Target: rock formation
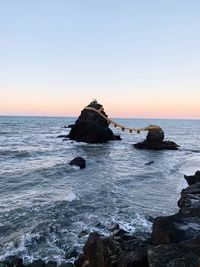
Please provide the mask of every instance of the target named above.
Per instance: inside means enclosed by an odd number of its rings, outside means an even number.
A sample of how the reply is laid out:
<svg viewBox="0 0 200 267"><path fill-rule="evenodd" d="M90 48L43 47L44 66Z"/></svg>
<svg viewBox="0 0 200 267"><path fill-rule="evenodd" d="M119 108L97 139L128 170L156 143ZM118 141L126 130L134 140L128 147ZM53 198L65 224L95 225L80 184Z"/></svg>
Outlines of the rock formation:
<svg viewBox="0 0 200 267"><path fill-rule="evenodd" d="M134 144L134 147L140 149L146 149L161 150L165 149L166 150L177 150L179 146L174 142L170 141L164 141L164 131L160 128L156 129L149 130L146 139L142 142L140 142L136 144Z"/></svg>
<svg viewBox="0 0 200 267"><path fill-rule="evenodd" d="M125 233L118 235L117 233L112 236L106 237L101 236L96 233L91 233L86 244L83 249L83 252L75 262L75 267L81 267L85 266L90 267L123 267L136 266L148 267L147 254L147 242L142 240L143 239L136 238L132 236Z"/></svg>
<svg viewBox="0 0 200 267"><path fill-rule="evenodd" d="M190 186L182 190L180 199L178 202L179 210L176 214L169 216L157 217L153 223L153 228L150 239L144 240L135 237L127 233L121 229L115 231L113 235L108 237L103 237L96 233L90 234L89 238L84 247L83 252L75 262L75 267L81 267L85 266L90 267L141 267L199 267L200 265L200 181L199 176L200 172L199 171L193 176L188 177L192 177L193 183L190 181Z"/></svg>
<svg viewBox="0 0 200 267"><path fill-rule="evenodd" d="M68 139L89 143L103 143L112 140L117 140L117 138L113 133L109 127L109 124L106 119L96 112L92 110L83 109L81 113L81 114L72 127L70 132L68 136L70 138ZM103 109L103 105L99 104L96 100L92 102L86 107L90 107L99 110L103 115L107 117L107 116Z"/></svg>

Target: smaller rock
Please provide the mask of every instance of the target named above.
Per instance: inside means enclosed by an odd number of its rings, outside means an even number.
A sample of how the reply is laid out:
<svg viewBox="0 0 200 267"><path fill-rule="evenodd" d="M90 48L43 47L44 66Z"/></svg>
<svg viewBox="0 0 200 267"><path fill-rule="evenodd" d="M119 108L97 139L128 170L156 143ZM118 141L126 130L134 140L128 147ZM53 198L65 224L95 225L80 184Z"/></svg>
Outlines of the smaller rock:
<svg viewBox="0 0 200 267"><path fill-rule="evenodd" d="M121 140L123 139L119 136L121 135L114 135L114 140Z"/></svg>
<svg viewBox="0 0 200 267"><path fill-rule="evenodd" d="M147 165L147 166L153 164L154 162L155 161L151 161L144 164Z"/></svg>
<svg viewBox="0 0 200 267"><path fill-rule="evenodd" d="M163 142L164 138L164 131L160 128L161 129L157 129L149 130L147 135L146 140L149 142L147 143L157 144L161 144Z"/></svg>
<svg viewBox="0 0 200 267"><path fill-rule="evenodd" d="M114 236L119 236L120 237L126 234L128 234L128 232L123 229L116 229L118 230L114 230L113 233Z"/></svg>
<svg viewBox="0 0 200 267"><path fill-rule="evenodd" d="M71 246L70 247L69 246L65 252L65 257L66 259L77 258L78 254L78 253L75 247Z"/></svg>
<svg viewBox="0 0 200 267"><path fill-rule="evenodd" d="M86 162L84 158L80 157L78 157L74 158L71 162L70 160L70 163L68 164L73 165L80 167L80 169L82 169L86 167Z"/></svg>
<svg viewBox="0 0 200 267"><path fill-rule="evenodd" d="M88 230L85 230L81 231L78 235L79 238L81 238L89 234L89 231Z"/></svg>
<svg viewBox="0 0 200 267"><path fill-rule="evenodd" d="M68 138L68 135L60 135L58 136L56 137L58 138Z"/></svg>

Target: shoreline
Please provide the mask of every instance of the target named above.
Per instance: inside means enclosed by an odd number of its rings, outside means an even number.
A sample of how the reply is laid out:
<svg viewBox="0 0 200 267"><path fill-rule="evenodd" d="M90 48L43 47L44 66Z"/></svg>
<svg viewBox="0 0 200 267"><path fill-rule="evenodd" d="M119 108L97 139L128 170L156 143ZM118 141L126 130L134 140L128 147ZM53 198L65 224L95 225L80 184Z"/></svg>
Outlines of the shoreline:
<svg viewBox="0 0 200 267"><path fill-rule="evenodd" d="M133 235L122 229L116 224L111 227L112 235L108 236L103 236L95 232L89 234L89 236L83 248L83 252L79 255L75 249L71 248L66 255L69 259L75 259L75 261L67 262L58 266L62 267L111 267L127 267L131 266L144 267L162 267L167 266L180 267L196 267L200 262L200 202L200 171L196 171L195 175L184 176L189 186L181 191L181 196L178 202L179 211L173 215L158 217L153 220L152 232L145 238L141 236ZM7 260L0 262L0 267L22 267L26 266L33 267L56 267L58 263L50 261L46 263L40 259L26 265L23 264L23 259L11 255Z"/></svg>

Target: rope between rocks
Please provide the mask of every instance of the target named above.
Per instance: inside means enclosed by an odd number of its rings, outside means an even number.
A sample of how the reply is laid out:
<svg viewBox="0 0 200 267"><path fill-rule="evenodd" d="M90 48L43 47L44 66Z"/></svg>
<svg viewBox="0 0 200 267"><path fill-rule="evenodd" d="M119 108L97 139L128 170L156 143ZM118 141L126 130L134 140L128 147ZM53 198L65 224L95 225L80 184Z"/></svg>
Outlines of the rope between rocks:
<svg viewBox="0 0 200 267"><path fill-rule="evenodd" d="M125 130L129 131L129 133L135 132L140 133L142 131L146 131L158 129L162 129L160 127L155 125L151 125L146 127L140 128L130 128L122 125L116 122L111 119L106 117L106 116L101 113L103 110L102 106L99 110L98 110L94 108L90 107L85 107L86 110L91 110L97 113L106 120L109 124L113 124L114 127L118 127L121 128L122 131L126 131Z"/></svg>

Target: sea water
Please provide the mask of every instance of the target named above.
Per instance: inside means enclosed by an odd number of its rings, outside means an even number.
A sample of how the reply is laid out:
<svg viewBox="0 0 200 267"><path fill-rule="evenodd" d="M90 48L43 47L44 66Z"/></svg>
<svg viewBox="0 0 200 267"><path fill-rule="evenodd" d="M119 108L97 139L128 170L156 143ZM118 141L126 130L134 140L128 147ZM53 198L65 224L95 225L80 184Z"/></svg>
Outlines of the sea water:
<svg viewBox="0 0 200 267"><path fill-rule="evenodd" d="M65 251L71 245L80 251L88 236L79 235L81 231L88 232L95 231L106 235L110 234L108 228L112 223L119 223L120 227L132 233L147 233L151 231L152 224L149 218L157 216L172 214L178 210L177 203L182 189L187 186L183 174L193 174L200 166L200 120L115 119L118 123L131 127L143 127L152 124L161 126L165 133L165 139L174 141L182 147L177 151L162 151L138 150L133 147L134 143L144 140L146 132L130 134L114 128L115 133L121 135L122 141L112 141L105 144L89 144L63 140L55 137L61 134L68 134L70 129L62 129L63 125L73 124L76 118L44 117L0 117L0 260L4 260L8 255L16 255L24 258L27 262L36 259L63 261L65 257ZM81 170L68 164L70 160L78 156L85 157L87 164L86 169ZM149 166L145 164L151 161L155 162Z"/></svg>

